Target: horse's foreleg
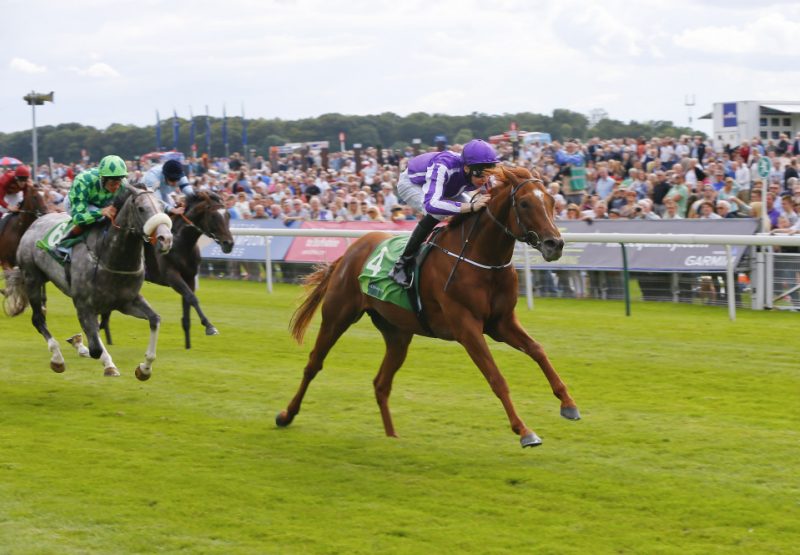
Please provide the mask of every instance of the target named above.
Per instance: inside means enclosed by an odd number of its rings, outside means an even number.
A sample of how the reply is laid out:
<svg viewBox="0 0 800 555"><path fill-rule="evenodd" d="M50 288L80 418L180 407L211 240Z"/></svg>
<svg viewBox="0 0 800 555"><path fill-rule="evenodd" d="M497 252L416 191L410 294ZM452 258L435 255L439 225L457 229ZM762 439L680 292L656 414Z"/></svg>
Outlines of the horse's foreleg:
<svg viewBox="0 0 800 555"><path fill-rule="evenodd" d="M92 358L101 360L104 368L104 375L108 377L116 377L120 375L118 370L115 365L111 356L102 342L99 335L99 329L97 315L90 310L85 308L78 308L78 318L87 340L89 347L89 354Z"/></svg>
<svg viewBox="0 0 800 555"><path fill-rule="evenodd" d="M554 368L541 345L529 336L520 324L515 314L510 317L500 319L497 328L490 334L495 340L504 342L514 348L523 352L529 356L538 364L548 381L554 394L561 402L561 416L571 420L580 420L580 413L576 404L569 394L566 386Z"/></svg>
<svg viewBox="0 0 800 555"><path fill-rule="evenodd" d="M186 297L182 297L182 318L181 322L184 333L185 339L185 348L190 350L191 346L191 338L190 334L191 322L191 306L189 302Z"/></svg>
<svg viewBox="0 0 800 555"><path fill-rule="evenodd" d="M188 350L190 347L190 330L191 324L190 311L190 307L196 311L205 330L206 336L218 335L219 331L213 326L200 308L199 301L194 291L194 279L187 282L179 272L172 270L166 276L166 280L171 287L182 296L182 303L183 311L182 324L185 335L185 345Z"/></svg>
<svg viewBox="0 0 800 555"><path fill-rule="evenodd" d="M148 320L150 327L150 338L147 350L145 354L145 361L139 364L135 371L136 378L143 382L150 378L152 371L152 364L156 358L156 350L160 320L159 316L140 294L135 299L120 309L121 312L138 318Z"/></svg>
<svg viewBox="0 0 800 555"><path fill-rule="evenodd" d="M389 407L389 397L391 392L394 375L402 365L406 357L413 334L394 330L381 330L383 335L386 347L385 355L378 373L373 381L376 399L381 413L386 435L392 437L397 437L395 431Z"/></svg>
<svg viewBox="0 0 800 555"><path fill-rule="evenodd" d="M491 354L482 332L482 323L464 314L460 314L457 321L461 322L456 339L462 344L475 364L479 368L495 394L500 400L507 414L512 430L520 436L520 440L523 447L531 447L540 445L542 441L532 430L527 427L517 413L510 396L510 392L506 381L496 364Z"/></svg>

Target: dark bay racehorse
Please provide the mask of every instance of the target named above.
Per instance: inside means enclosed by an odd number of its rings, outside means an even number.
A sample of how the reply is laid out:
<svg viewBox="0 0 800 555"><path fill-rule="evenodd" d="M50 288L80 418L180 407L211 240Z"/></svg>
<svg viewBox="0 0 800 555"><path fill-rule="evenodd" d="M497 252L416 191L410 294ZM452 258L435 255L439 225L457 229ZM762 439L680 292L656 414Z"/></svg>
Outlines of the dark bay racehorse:
<svg viewBox="0 0 800 555"><path fill-rule="evenodd" d="M160 319L140 293L144 277L143 258L143 241L151 241L160 251L167 251L172 245L171 223L152 193L142 186L125 185L115 198L114 205L118 210L115 220L108 225L97 224L88 231L86 240L73 247L70 280L65 274L64 268L45 251L36 246L36 242L45 237L53 226L68 219L66 214L50 214L38 219L22 237L17 253L20 272L7 286L9 298L17 300L12 316L21 313L27 304L31 304L33 325L44 337L52 354L50 366L55 372L63 372L65 368L64 360L59 344L48 331L44 310L44 284L50 280L65 294L72 298L82 328L88 339L90 356L102 359L106 376L118 376L118 372L98 333L98 315L115 310L150 321L150 339L144 361L138 365L135 371L137 378L143 381L150 377L155 356Z"/></svg>
<svg viewBox="0 0 800 555"><path fill-rule="evenodd" d="M0 263L4 269L8 270L16 266L16 252L21 238L24 233L31 225L35 219L47 213L48 209L39 186L29 184L23 188L23 199L18 212L8 214L0 237Z"/></svg>
<svg viewBox="0 0 800 555"><path fill-rule="evenodd" d="M145 254L146 280L157 284L171 287L182 296L183 315L182 320L186 349L191 348L190 331L190 308L195 308L207 335L218 335L218 330L210 322L201 309L195 292L197 276L201 259L197 243L200 236L205 234L219 244L224 253L230 253L235 242L229 228L230 216L221 199L216 193L204 191L188 196L184 214L173 218L173 246L168 253L160 253L149 245L145 245ZM102 314L100 328L105 330L107 343L112 344L109 323L110 314Z"/></svg>
<svg viewBox="0 0 800 555"><path fill-rule="evenodd" d="M531 357L540 367L561 404L561 416L574 420L581 418L578 409L540 344L533 340L520 325L514 311L518 295L517 272L510 263L516 241L522 241L538 249L548 262L560 258L564 243L553 221L554 199L547 192L540 178L523 168L499 167L493 170L495 181L490 201L484 210L455 217L436 238L421 273L420 294L429 330L425 329L414 313L362 293L358 276L375 247L390 236L379 232L367 234L352 244L341 258L306 277L310 294L294 314L291 325L293 336L300 342L317 308L322 303L322 323L298 391L285 410L276 416L278 426L288 426L300 410L303 398L311 381L322 368L325 357L342 334L366 312L383 336L386 348L384 358L373 383L386 435L396 436L388 402L394 376L404 361L414 334L458 341L481 371L505 409L513 431L519 435L523 447L540 445L542 441L518 416L512 403L507 384L491 355L484 334L509 345Z"/></svg>

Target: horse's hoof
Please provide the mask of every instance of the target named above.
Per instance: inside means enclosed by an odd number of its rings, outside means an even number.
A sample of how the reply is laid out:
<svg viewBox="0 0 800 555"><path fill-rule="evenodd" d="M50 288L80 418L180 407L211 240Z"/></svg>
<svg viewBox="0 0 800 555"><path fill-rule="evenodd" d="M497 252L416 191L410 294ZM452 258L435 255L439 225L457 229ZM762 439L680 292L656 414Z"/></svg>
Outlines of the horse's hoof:
<svg viewBox="0 0 800 555"><path fill-rule="evenodd" d="M85 358L89 358L91 357L90 353L88 349L84 347L77 349L78 356Z"/></svg>
<svg viewBox="0 0 800 555"><path fill-rule="evenodd" d="M116 377L120 376L118 369L112 366L104 369L104 376L107 377Z"/></svg>
<svg viewBox="0 0 800 555"><path fill-rule="evenodd" d="M50 367L54 372L59 373L63 373L65 370L65 363L61 362L57 362L51 361L50 363Z"/></svg>
<svg viewBox="0 0 800 555"><path fill-rule="evenodd" d="M219 332L216 327L212 326L210 326L206 328L205 334L208 336L219 335Z"/></svg>
<svg viewBox="0 0 800 555"><path fill-rule="evenodd" d="M536 433L532 432L521 438L520 443L523 448L530 447L536 447L542 445L542 440Z"/></svg>
<svg viewBox="0 0 800 555"><path fill-rule="evenodd" d="M560 411L561 416L567 419L572 420L580 420L581 416L579 411L577 407L563 407Z"/></svg>
<svg viewBox="0 0 800 555"><path fill-rule="evenodd" d="M286 411L281 411L276 415L275 422L278 427L286 427L292 422L292 418L289 417Z"/></svg>
<svg viewBox="0 0 800 555"><path fill-rule="evenodd" d="M150 373L146 373L142 372L139 366L135 369L135 375L138 380L142 381L146 381L150 379L151 375Z"/></svg>
<svg viewBox="0 0 800 555"><path fill-rule="evenodd" d="M81 344L82 342L82 335L80 334L76 334L66 339L67 342L71 345Z"/></svg>

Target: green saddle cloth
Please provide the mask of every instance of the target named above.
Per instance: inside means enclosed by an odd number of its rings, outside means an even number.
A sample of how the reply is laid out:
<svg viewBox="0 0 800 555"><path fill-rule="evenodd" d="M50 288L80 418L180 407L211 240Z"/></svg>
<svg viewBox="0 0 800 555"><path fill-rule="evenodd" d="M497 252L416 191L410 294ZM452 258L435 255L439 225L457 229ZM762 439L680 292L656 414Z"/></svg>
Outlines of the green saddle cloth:
<svg viewBox="0 0 800 555"><path fill-rule="evenodd" d="M52 251L59 247L69 248L82 241L85 236L85 232L78 236L67 240L60 244L63 238L73 227L71 220L66 220L57 224L41 239L36 242L36 246L41 249L47 251Z"/></svg>
<svg viewBox="0 0 800 555"><path fill-rule="evenodd" d="M377 299L395 304L409 311L413 311L409 298L408 291L390 277L389 273L405 248L408 238L403 236L397 236L386 240L377 245L366 261L358 278L362 292Z"/></svg>

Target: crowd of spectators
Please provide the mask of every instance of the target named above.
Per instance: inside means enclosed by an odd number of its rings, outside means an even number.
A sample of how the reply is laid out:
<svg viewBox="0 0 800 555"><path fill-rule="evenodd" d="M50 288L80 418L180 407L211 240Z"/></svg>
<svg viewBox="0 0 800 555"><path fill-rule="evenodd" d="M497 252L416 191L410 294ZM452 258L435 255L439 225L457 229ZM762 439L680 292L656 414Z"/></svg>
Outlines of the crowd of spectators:
<svg viewBox="0 0 800 555"><path fill-rule="evenodd" d="M556 200L555 218L567 220L627 219L642 220L694 218L711 219L747 217L760 218L765 205L773 233L800 233L800 132L795 140L766 141L756 138L736 146L715 146L700 136L574 140L546 144L504 141L496 145L502 160L538 171ZM414 151L367 148L361 152L323 153L319 152L282 154L277 160L267 160L260 156L247 160L236 152L227 158L189 157L184 160L185 170L195 190L211 190L222 196L233 220L246 219L276 220L288 224L295 221L390 222L413 221L420 217L397 196L396 180ZM35 171L52 211L62 211L73 178L91 163L41 165ZM128 161L131 181L138 181L153 162L137 160ZM762 199L764 181L759 176L758 163L763 156L770 160L771 171L767 177L767 200ZM461 145L452 145L450 150L459 151Z"/></svg>
<svg viewBox="0 0 800 555"><path fill-rule="evenodd" d="M654 219L760 217L766 203L762 197L763 181L756 170L761 157L769 158L772 168L767 179L766 209L772 229L797 230L800 207L800 132L795 142L754 139L735 147L714 148L701 137L617 139L521 144L502 142L497 147L503 160L538 170L556 199L556 218L585 220L604 219ZM222 195L233 219L268 219L284 221L370 221L383 222L413 220L421 216L403 204L395 189L398 175L414 152L365 149L356 160L353 152L331 153L324 164L320 153L282 155L275 163L260 157L247 161L236 152L228 158L185 158L185 168L195 190L210 190ZM36 170L53 210L60 210L74 176L88 166L79 163L43 165ZM129 162L132 180L138 180L149 164L139 160Z"/></svg>
<svg viewBox="0 0 800 555"><path fill-rule="evenodd" d="M764 183L757 170L760 158L767 157L772 164L767 180L766 208L771 228L778 233L800 232L800 159L800 132L795 142L753 139L735 147L714 148L701 137L617 139L520 144L502 142L497 146L502 159L539 171L556 200L556 218L578 220L615 219L656 219L760 217L765 205L762 193ZM320 152L287 154L272 163L260 156L247 162L236 152L228 158L185 158L185 169L195 190L212 190L222 196L233 220L244 219L278 220L287 223L297 221L362 221L385 222L415 220L420 216L398 198L395 185L400 172L414 152L366 149L356 158L353 152L331 153L324 162ZM73 178L90 164L41 165L36 172L52 210L61 211ZM130 161L131 179L136 182L149 167L148 161Z"/></svg>

